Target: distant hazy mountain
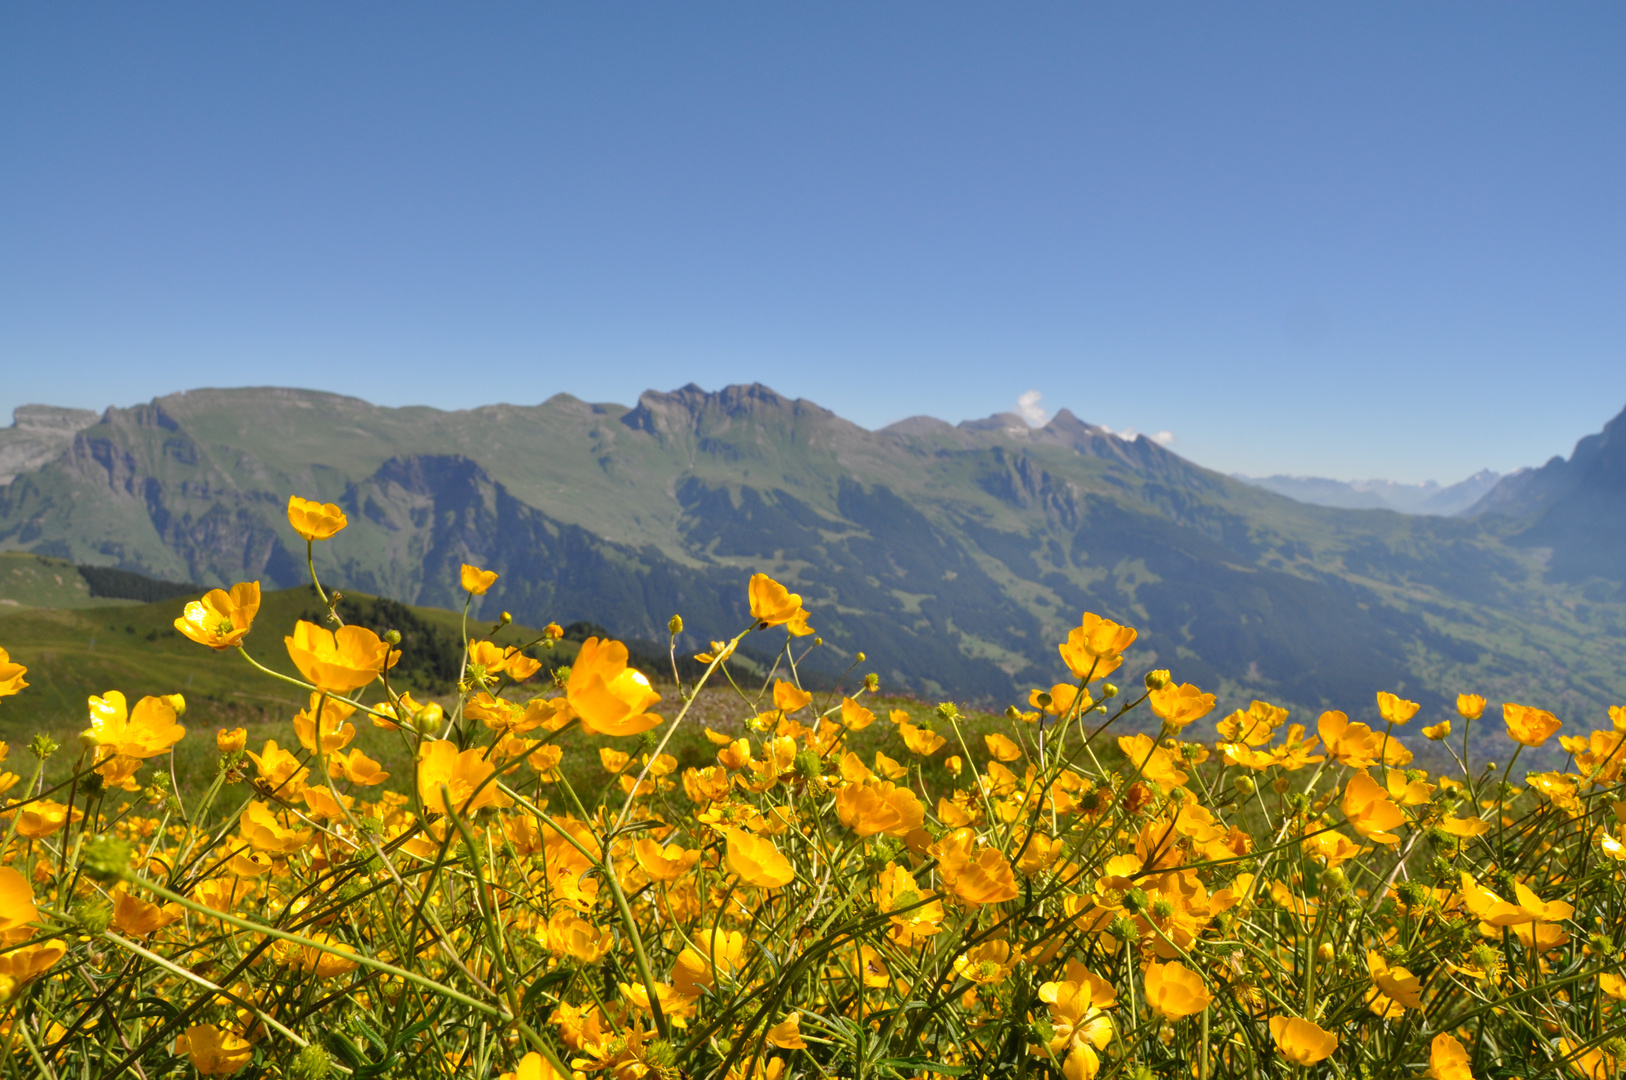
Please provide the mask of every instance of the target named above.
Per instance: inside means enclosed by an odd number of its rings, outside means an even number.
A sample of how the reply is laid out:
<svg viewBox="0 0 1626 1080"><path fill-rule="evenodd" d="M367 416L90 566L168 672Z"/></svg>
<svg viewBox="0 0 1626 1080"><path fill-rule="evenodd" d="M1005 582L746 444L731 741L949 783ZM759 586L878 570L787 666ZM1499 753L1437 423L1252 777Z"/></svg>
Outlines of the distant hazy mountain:
<svg viewBox="0 0 1626 1080"><path fill-rule="evenodd" d="M536 406L499 405L459 412L381 408L353 398L289 389L199 390L108 413L74 436L58 456L0 488L0 546L137 571L166 581L299 583L305 549L283 517L290 492L341 503L352 526L317 555L333 583L417 603L460 606L457 565L473 561L502 573L483 607L534 624L591 619L625 636L662 640L669 615L684 614L688 649L746 625L745 580L768 571L807 596L827 669L843 669L861 648L889 685L929 694L1006 699L1064 675L1054 646L1088 609L1141 628L1125 683L1153 665L1225 695L1228 708L1257 695L1302 711L1334 706L1365 717L1379 688L1409 694L1436 716L1465 688L1589 712L1626 698L1626 672L1616 662L1623 607L1543 582L1539 552L1505 543L1506 520L1408 516L1305 505L1199 467L1144 437L1128 442L1063 410L1039 429L1008 413L957 425L919 416L872 433L816 405L752 384L709 393L691 385L670 393L645 392L633 408L558 395Z"/></svg>
<svg viewBox="0 0 1626 1080"><path fill-rule="evenodd" d="M1497 484L1501 474L1484 470L1458 483L1443 487L1433 480L1410 485L1388 480L1341 481L1323 478L1276 475L1263 478L1232 474L1235 478L1298 501L1317 505L1350 509L1387 509L1407 514L1449 516L1464 512Z"/></svg>
<svg viewBox="0 0 1626 1080"><path fill-rule="evenodd" d="M1626 585L1626 414L1626 410L1607 423L1600 433L1580 439L1569 459L1556 456L1539 468L1523 470L1505 477L1467 512L1472 517L1513 519L1519 523L1508 535L1513 544L1535 548L1555 580L1579 582L1592 578ZM1596 584L1590 593L1598 596Z"/></svg>

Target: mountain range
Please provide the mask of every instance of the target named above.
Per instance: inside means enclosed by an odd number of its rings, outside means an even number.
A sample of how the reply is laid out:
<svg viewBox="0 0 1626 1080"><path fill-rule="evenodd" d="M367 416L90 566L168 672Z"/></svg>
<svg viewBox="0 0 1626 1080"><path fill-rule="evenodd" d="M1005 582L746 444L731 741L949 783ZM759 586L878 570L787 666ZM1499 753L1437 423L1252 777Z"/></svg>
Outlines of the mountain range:
<svg viewBox="0 0 1626 1080"><path fill-rule="evenodd" d="M1328 478L1276 475L1258 478L1232 473L1234 478L1302 502L1346 509L1387 509L1402 513L1450 516L1466 512L1496 486L1502 477L1494 471L1483 470L1460 482L1443 486L1433 481L1411 484L1387 480L1342 481Z"/></svg>
<svg viewBox="0 0 1626 1080"><path fill-rule="evenodd" d="M280 388L187 391L87 418L34 411L24 439L0 440L0 460L19 464L0 494L0 546L204 586L258 578L269 588L303 581L304 548L283 517L289 493L340 503L352 524L316 554L327 581L408 603L461 607L457 568L466 560L500 572L481 614L507 610L526 623L594 621L625 637L664 641L668 616L683 614L687 649L746 625L745 580L766 571L804 594L823 643L809 662L833 674L861 651L892 689L1004 702L1065 676L1054 647L1086 609L1140 628L1127 679L1155 665L1224 695L1228 708L1255 695L1304 711L1333 706L1364 717L1378 688L1404 693L1440 716L1460 689L1591 715L1626 698L1617 652L1626 628L1626 551L1618 539L1626 472L1626 425L1618 418L1568 459L1503 479L1463 518L1311 506L1197 466L1144 436L1128 441L1062 410L1040 428L1010 413L955 425L921 416L870 432L817 405L750 384L710 393L692 385L667 393L648 391L631 407L557 395L536 406L497 405L465 411L379 407L351 397ZM57 448L42 462L41 438Z"/></svg>

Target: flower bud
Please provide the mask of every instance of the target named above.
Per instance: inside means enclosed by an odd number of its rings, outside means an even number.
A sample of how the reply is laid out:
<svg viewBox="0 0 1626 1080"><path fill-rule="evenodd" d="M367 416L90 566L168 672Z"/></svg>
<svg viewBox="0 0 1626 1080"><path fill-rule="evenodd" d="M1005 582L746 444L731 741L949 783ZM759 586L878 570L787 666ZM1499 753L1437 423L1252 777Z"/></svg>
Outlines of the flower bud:
<svg viewBox="0 0 1626 1080"><path fill-rule="evenodd" d="M563 634L562 628L556 623L550 622L543 630L543 635L546 639L555 640L562 638Z"/></svg>
<svg viewBox="0 0 1626 1080"><path fill-rule="evenodd" d="M1318 961L1325 963L1330 963L1335 957L1335 950L1330 942L1323 942L1318 946L1316 954Z"/></svg>
<svg viewBox="0 0 1626 1080"><path fill-rule="evenodd" d="M866 654L862 651L860 651L855 654L855 663L862 664L866 662L867 658Z"/></svg>
<svg viewBox="0 0 1626 1080"><path fill-rule="evenodd" d="M1013 704L1006 708L1005 714L1006 718L1014 721L1021 719L1021 712Z"/></svg>
<svg viewBox="0 0 1626 1080"><path fill-rule="evenodd" d="M321 1048L313 1043L304 1047L295 1058L289 1072L290 1080L325 1080L331 1069L329 1055Z"/></svg>
<svg viewBox="0 0 1626 1080"><path fill-rule="evenodd" d="M103 899L85 899L75 904L70 912L70 917L85 934L94 935L104 932L111 923L113 913L111 905Z"/></svg>
<svg viewBox="0 0 1626 1080"><path fill-rule="evenodd" d="M503 611L500 615L499 620L499 625L506 626L512 623L512 617L511 613L507 611Z"/></svg>
<svg viewBox="0 0 1626 1080"><path fill-rule="evenodd" d="M382 637L385 642L392 646L399 645L402 639L400 631L393 629L387 631Z"/></svg>
<svg viewBox="0 0 1626 1080"><path fill-rule="evenodd" d="M1341 891L1347 886L1347 877L1344 871L1339 867L1331 867L1322 874L1322 881L1336 890Z"/></svg>
<svg viewBox="0 0 1626 1080"><path fill-rule="evenodd" d="M1245 776L1238 776L1233 781L1233 786L1239 795L1245 798L1253 795L1256 790L1256 783L1251 777Z"/></svg>
<svg viewBox="0 0 1626 1080"><path fill-rule="evenodd" d="M87 751L95 751L100 744L99 736L96 728L92 727L85 729L78 734L77 740L81 749Z"/></svg>
<svg viewBox="0 0 1626 1080"><path fill-rule="evenodd" d="M683 618L679 615L675 614L668 620L668 629L670 634L675 636L683 632L684 627Z"/></svg>
<svg viewBox="0 0 1626 1080"><path fill-rule="evenodd" d="M1158 669L1146 673L1144 677L1144 684L1148 690L1158 690L1167 686L1172 680L1170 672L1165 669Z"/></svg>
<svg viewBox="0 0 1626 1080"><path fill-rule="evenodd" d="M115 881L127 876L135 851L134 845L129 841L101 834L83 847L81 863L86 875L96 881L105 883Z"/></svg>
<svg viewBox="0 0 1626 1080"><path fill-rule="evenodd" d="M164 697L172 706L177 716L185 715L187 707L183 696L179 693L173 693Z"/></svg>
<svg viewBox="0 0 1626 1080"><path fill-rule="evenodd" d="M1119 687L1115 684L1108 682L1101 687L1101 694L1103 699L1109 699L1116 696L1119 692Z"/></svg>

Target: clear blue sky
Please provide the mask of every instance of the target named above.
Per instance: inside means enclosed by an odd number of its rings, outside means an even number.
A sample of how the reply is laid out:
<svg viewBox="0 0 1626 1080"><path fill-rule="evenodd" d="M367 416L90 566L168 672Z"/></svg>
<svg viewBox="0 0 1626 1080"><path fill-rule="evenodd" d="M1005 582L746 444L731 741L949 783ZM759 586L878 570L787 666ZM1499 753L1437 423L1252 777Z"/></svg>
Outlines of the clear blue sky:
<svg viewBox="0 0 1626 1080"><path fill-rule="evenodd" d="M687 4L463 5L7 4L0 12L0 409L35 401L101 408L204 385L287 384L452 408L568 393L630 404L643 389L759 380L873 427L919 412L956 420L1011 408L1025 391L1111 427L1173 432L1176 451L1221 470L1441 480L1542 462L1626 407L1626 4Z"/></svg>

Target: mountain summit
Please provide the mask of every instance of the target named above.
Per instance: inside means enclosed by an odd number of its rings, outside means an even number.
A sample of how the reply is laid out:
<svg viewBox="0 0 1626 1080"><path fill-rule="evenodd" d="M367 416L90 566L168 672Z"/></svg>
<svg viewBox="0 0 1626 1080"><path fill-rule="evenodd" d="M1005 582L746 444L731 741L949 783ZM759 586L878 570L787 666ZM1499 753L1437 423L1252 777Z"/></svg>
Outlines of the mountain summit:
<svg viewBox="0 0 1626 1080"><path fill-rule="evenodd" d="M1580 439L1569 459L1555 456L1542 466L1505 477L1467 512L1471 515L1511 518L1524 522L1510 537L1514 543L1542 549L1552 577L1571 582L1596 578L1626 585L1626 413L1624 409L1597 433Z"/></svg>
<svg viewBox="0 0 1626 1080"><path fill-rule="evenodd" d="M1543 580L1539 552L1507 542L1504 519L1413 518L1304 505L1199 467L1146 437L1127 440L1061 409L1039 428L1010 413L956 425L919 416L870 432L813 403L756 384L707 391L695 385L643 394L633 407L557 395L538 405L496 405L464 411L378 407L351 397L280 388L194 391L107 413L64 439L59 452L0 488L0 546L212 585L257 578L268 587L299 584L304 550L282 515L290 492L342 504L352 524L337 542L317 546L322 570L335 584L418 603L461 606L456 567L468 560L502 574L485 604L533 624L591 619L624 636L663 640L669 615L684 614L688 649L745 626L744 581L766 571L804 595L824 643L808 662L840 672L860 649L888 684L927 694L1009 700L1064 676L1055 647L1086 609L1141 628L1133 661L1240 699L1257 695L1301 710L1369 710L1375 689L1396 690L1440 709L1464 687L1493 693L1498 679L1542 700L1588 707L1626 695L1626 683L1588 619L1614 612L1583 598L1568 608Z"/></svg>

